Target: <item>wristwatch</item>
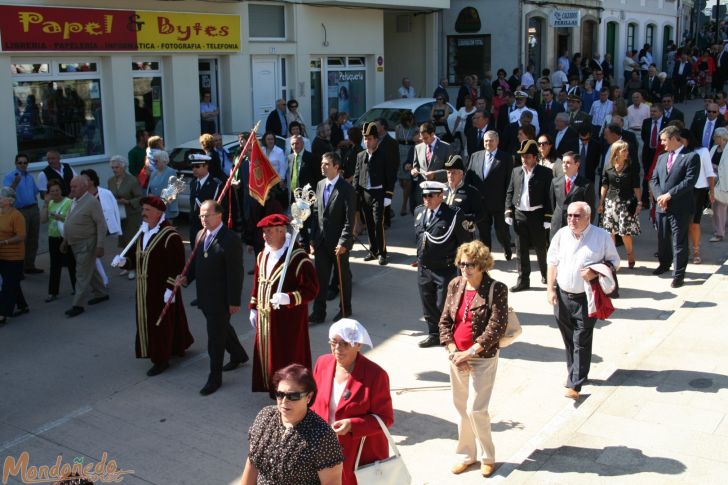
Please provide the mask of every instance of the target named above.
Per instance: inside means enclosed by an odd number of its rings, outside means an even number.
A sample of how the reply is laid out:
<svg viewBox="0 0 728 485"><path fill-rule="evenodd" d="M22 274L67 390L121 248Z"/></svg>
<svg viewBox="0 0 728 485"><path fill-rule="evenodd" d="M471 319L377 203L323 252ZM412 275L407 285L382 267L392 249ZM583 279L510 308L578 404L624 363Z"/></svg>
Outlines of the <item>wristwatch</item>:
<svg viewBox="0 0 728 485"><path fill-rule="evenodd" d="M475 349L475 346L473 346L468 349L468 353L470 356L474 356L478 353Z"/></svg>

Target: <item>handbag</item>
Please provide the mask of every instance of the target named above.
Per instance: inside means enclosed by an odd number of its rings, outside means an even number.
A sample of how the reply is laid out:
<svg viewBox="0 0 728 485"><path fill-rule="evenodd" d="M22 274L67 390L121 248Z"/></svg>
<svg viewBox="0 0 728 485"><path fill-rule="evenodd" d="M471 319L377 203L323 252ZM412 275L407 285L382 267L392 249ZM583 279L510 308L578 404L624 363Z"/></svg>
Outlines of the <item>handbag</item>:
<svg viewBox="0 0 728 485"><path fill-rule="evenodd" d="M372 414L379 424L389 443L393 455L383 460L378 460L372 463L360 467L359 463L366 436L362 438L354 467L354 472L359 485L407 485L411 483L411 477L398 449L389 431L379 416L375 414Z"/></svg>
<svg viewBox="0 0 728 485"><path fill-rule="evenodd" d="M137 175L136 177L138 182L142 188L147 188L149 182L149 178L150 178L146 168L147 167L143 167Z"/></svg>
<svg viewBox="0 0 728 485"><path fill-rule="evenodd" d="M728 191L722 189L721 186L722 187L720 183L715 184L714 193L715 200L723 204L728 205Z"/></svg>
<svg viewBox="0 0 728 485"><path fill-rule="evenodd" d="M518 317L513 308L509 306L508 308L507 321L507 326L503 335L499 341L499 348L504 348L512 344L522 333L522 328ZM490 287L488 301L490 305L493 300L493 293L495 282Z"/></svg>

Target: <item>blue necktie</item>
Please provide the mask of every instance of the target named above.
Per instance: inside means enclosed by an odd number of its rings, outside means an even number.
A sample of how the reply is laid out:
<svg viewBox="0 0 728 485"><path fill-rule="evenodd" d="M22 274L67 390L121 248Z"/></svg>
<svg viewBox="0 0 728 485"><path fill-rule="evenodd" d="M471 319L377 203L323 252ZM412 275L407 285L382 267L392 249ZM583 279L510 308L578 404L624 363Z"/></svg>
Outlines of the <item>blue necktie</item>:
<svg viewBox="0 0 728 485"><path fill-rule="evenodd" d="M714 123L710 120L707 120L706 123L703 136L702 145L703 147L708 148L710 147L711 136L712 130L712 123Z"/></svg>
<svg viewBox="0 0 728 485"><path fill-rule="evenodd" d="M325 208L328 204L332 187L332 183L328 183L325 187L323 201L324 199L324 206Z"/></svg>

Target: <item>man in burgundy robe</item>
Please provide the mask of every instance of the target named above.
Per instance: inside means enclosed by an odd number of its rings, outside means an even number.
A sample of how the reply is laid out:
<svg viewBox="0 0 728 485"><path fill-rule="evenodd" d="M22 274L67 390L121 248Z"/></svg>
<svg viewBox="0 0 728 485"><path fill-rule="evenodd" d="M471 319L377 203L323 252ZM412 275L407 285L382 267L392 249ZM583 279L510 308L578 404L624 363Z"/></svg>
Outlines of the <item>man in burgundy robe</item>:
<svg viewBox="0 0 728 485"><path fill-rule="evenodd" d="M263 235L265 242L265 249L258 254L254 276L251 299L249 304L251 325L257 328L254 353L252 389L255 392L267 392L270 388L270 379L276 371L292 363L298 363L311 369L312 365L308 327L308 304L318 295L319 287L314 265L304 250L295 246L285 275L282 291L278 294L278 286L285 263L286 253L291 242L287 234L288 218L281 214L272 214L260 220L257 226L263 228Z"/></svg>
<svg viewBox="0 0 728 485"><path fill-rule="evenodd" d="M137 328L135 349L137 358L150 358L154 366L147 372L148 376L158 375L169 367L169 359L173 355L182 357L194 340L189 330L180 291L174 294L174 300L161 322L158 320L167 299L171 298L176 276L181 273L185 262L185 254L182 238L172 225L163 218L167 206L160 197L150 196L141 199L143 224L141 233L137 239L134 250L125 257L116 256L111 265L136 271L136 316Z"/></svg>

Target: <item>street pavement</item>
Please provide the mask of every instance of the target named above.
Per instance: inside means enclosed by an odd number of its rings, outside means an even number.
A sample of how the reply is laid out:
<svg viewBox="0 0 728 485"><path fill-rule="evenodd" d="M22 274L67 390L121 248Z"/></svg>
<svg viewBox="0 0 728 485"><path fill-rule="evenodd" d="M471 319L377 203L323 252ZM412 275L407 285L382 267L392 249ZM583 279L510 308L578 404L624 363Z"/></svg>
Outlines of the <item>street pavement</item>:
<svg viewBox="0 0 728 485"><path fill-rule="evenodd" d="M533 484L630 483L721 483L728 466L728 375L725 284L728 273L728 242L710 243L710 218L703 218L702 265L689 265L684 288L671 289L669 275L654 277L656 233L643 213L641 236L636 239L637 268L618 272L621 289L614 316L596 326L590 381L577 403L563 397L566 373L563 344L543 287L534 275L531 291L509 295L524 328L519 341L502 351L490 409L498 467L490 481ZM66 462L97 463L105 453L126 471L122 484L232 484L238 480L246 457L248 429L259 409L273 403L267 395L251 393L251 364L224 374L222 389L207 398L198 394L208 375L205 325L201 312L188 304L194 297L193 286L182 291L195 342L185 357L173 360L170 370L153 378L146 377L149 361L134 358L134 283L111 271L111 301L87 308L83 315L69 320L62 313L72 305L67 277L64 273L60 300L45 304L47 275L29 275L22 284L32 311L0 328L0 460L28 451L31 465L53 465L59 453ZM392 432L416 484L470 484L484 481L475 467L457 477L450 473L457 436L456 413L451 401L446 353L440 348L420 349L417 345L426 328L421 316L414 261L412 217L396 217L387 236L392 263L385 267L363 262L364 248L357 242L352 257L354 279L353 316L367 327L376 346L365 354L389 372L396 417ZM314 358L328 351L327 331L337 307L330 301L326 324L310 327ZM510 286L516 282L516 261L504 261L501 248L495 246L496 266L491 275ZM252 355L253 333L245 310L234 317L234 325L247 351ZM109 261L118 250L109 239L104 260ZM39 255L39 267L48 268L47 254ZM250 292L251 277L245 277L244 300ZM252 267L252 255L246 255L246 269ZM23 483L15 475L7 483ZM702 103L692 101L690 113Z"/></svg>

